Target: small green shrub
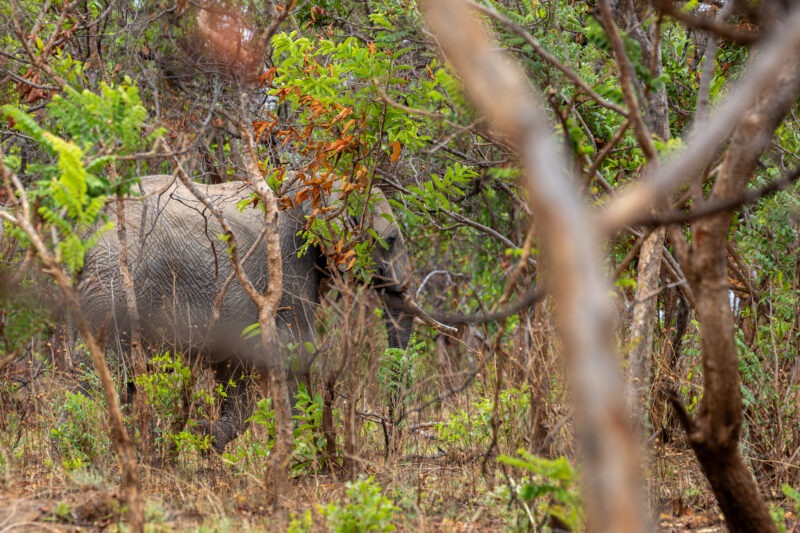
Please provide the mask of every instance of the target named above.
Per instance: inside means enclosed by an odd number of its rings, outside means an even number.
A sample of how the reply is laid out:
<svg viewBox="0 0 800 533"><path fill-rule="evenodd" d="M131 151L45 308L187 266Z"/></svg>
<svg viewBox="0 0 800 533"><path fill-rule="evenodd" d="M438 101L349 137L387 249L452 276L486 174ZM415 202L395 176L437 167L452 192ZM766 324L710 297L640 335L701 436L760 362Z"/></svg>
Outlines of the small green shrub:
<svg viewBox="0 0 800 533"><path fill-rule="evenodd" d="M499 462L525 471L528 476L511 488L516 494L518 502L523 506L526 516L533 522L532 527L538 531L551 531L553 526L574 531L581 531L583 523L581 501L576 487L577 481L576 473L566 458L562 457L552 460L538 457L520 448L515 457L502 455L497 458Z"/></svg>
<svg viewBox="0 0 800 533"><path fill-rule="evenodd" d="M294 427L293 434L293 471L297 474L318 470L325 455L326 441L321 431L323 404L320 394L311 395L304 386L300 384L293 410ZM244 468L260 468L274 445L274 412L269 398L263 398L257 404L253 414L247 422L266 428L270 438L266 443L254 441L250 439L238 439L235 452L223 454L223 458L228 462Z"/></svg>
<svg viewBox="0 0 800 533"><path fill-rule="evenodd" d="M460 409L448 416L447 420L437 424L438 439L442 442L461 447L484 447L490 445L492 438L492 417L494 413L494 402L493 397L487 395L473 402L469 409ZM497 413L499 420L498 444L501 450L513 450L521 445L520 437L525 434L525 429L527 422L527 414L530 409L530 396L527 386L517 388L510 388L500 391L500 403Z"/></svg>
<svg viewBox="0 0 800 533"><path fill-rule="evenodd" d="M177 451L188 450L204 452L210 449L211 437L207 435L198 435L190 430L196 423L187 420L191 406L196 406L199 415L203 416L206 408L210 408L215 402L215 395L205 390L193 391L194 382L190 367L185 364L179 355L167 352L151 359L151 366L147 373L135 379L138 393L144 394L151 409L154 439L157 451L165 453L174 447Z"/></svg>
<svg viewBox="0 0 800 533"><path fill-rule="evenodd" d="M99 401L80 393L67 392L64 407L64 422L50 430L51 439L56 449L61 454L63 467L71 471L95 464L100 458L109 456L110 450L110 444L106 429L106 421L105 408Z"/></svg>
<svg viewBox="0 0 800 533"><path fill-rule="evenodd" d="M397 528L392 522L395 512L399 510L389 498L384 495L372 476L366 479L362 478L355 481L346 483L346 501L334 502L320 508L320 512L327 520L330 529L338 533L350 533L380 531L393 531Z"/></svg>
<svg viewBox="0 0 800 533"><path fill-rule="evenodd" d="M417 370L418 362L424 359L425 342L420 342L412 337L406 349L392 348L386 348L383 355L379 361L377 372L377 380L386 399L394 406L401 411L414 400L414 396L411 392L412 386L417 380Z"/></svg>

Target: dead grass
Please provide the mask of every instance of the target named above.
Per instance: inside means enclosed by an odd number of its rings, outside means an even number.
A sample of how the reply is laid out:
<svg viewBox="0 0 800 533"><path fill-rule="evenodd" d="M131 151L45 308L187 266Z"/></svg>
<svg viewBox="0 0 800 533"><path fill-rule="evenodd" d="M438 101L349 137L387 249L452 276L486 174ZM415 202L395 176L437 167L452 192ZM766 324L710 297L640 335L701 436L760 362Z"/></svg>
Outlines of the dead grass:
<svg viewBox="0 0 800 533"><path fill-rule="evenodd" d="M489 531L522 529L527 513L508 494L508 482L517 483L525 473L503 468L494 460L497 454L513 454L518 446L552 458L565 454L574 464L570 409L557 384L562 381L555 366L546 370L547 402L528 392L506 395L508 407L501 415L497 448L487 460L486 414L480 404L494 397L495 372L490 363L466 390L409 417L401 441L401 453L387 458L381 424L360 417L356 461L358 476L373 476L385 495L399 508L391 522L401 531ZM115 457L108 451L89 465L70 472L48 438L72 382L46 371L12 393L6 390L0 410L4 430L0 434L0 531L71 531L123 529L124 508L118 493L119 473ZM278 506L264 506L262 469L257 462L233 464L225 457L188 451L167 462L145 450L140 450L140 471L146 502L148 531L285 531L309 511L315 532L328 529L321 508L344 498L346 477L338 468L331 472L311 463L297 470L291 494L280 495ZM667 444L653 444L648 472L654 516L664 531L724 531L712 496L696 461L680 437ZM268 439L264 427L254 425L228 448L261 446ZM426 380L425 390L415 390L415 404L425 403L437 390L436 380ZM379 402L362 398L356 411L379 415L385 412ZM797 523L786 501L776 500L775 505L783 505L789 532ZM504 380L503 390L518 388L526 376ZM102 420L96 431L106 431Z"/></svg>

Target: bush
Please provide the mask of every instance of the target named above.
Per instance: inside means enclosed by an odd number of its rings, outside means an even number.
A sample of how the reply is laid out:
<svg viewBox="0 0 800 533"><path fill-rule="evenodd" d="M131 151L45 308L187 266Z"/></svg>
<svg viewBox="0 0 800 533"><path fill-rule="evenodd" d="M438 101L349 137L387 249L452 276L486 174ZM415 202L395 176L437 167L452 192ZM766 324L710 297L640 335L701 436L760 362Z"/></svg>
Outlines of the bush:
<svg viewBox="0 0 800 533"><path fill-rule="evenodd" d="M390 499L383 495L380 487L374 481L372 476L368 478L346 483L346 498L344 502L331 503L320 509L321 514L326 517L330 529L338 533L348 533L380 531L393 531L397 529L392 522L395 512L399 510Z"/></svg>

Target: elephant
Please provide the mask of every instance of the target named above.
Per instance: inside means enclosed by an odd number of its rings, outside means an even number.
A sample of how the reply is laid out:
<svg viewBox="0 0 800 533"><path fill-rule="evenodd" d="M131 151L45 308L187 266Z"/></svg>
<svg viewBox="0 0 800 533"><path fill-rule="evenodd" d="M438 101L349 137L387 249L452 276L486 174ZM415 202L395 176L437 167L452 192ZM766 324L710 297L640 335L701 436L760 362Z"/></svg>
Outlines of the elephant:
<svg viewBox="0 0 800 533"><path fill-rule="evenodd" d="M242 377L262 361L255 339L243 338L242 331L258 321L257 309L236 279L222 289L233 270L218 221L192 193L172 176L159 175L140 178L144 200L125 202L126 240L143 344L169 346L212 367L220 383L248 382ZM299 254L306 241L299 233L305 228L311 205L309 200L279 212L278 224L282 257L283 292L276 320L281 345L305 346L314 339L314 309L320 302L319 284L331 274L327 259L317 245ZM381 191L374 188L369 226L381 240L372 253L375 268L372 283L383 298L389 347L406 349L414 318L402 301L413 292L410 262L401 232ZM97 332L116 332L120 339L130 339L131 323L119 264L120 242L116 231L107 231L86 255L78 280L78 294L84 313ZM253 247L253 253L243 261L243 268L258 290L263 291L269 279L266 250L262 236L265 226L263 210L257 207L236 208L251 197L252 189L240 181L213 185L197 185L223 212L237 240L240 259ZM252 410L246 386L229 386L218 420L202 426L212 437L213 447L219 452L243 430ZM309 356L303 361L293 361L289 383L307 379ZM223 289L225 293L215 316L215 300ZM290 172L284 181L295 178ZM107 215L115 219L112 208ZM290 358L288 350L281 356Z"/></svg>

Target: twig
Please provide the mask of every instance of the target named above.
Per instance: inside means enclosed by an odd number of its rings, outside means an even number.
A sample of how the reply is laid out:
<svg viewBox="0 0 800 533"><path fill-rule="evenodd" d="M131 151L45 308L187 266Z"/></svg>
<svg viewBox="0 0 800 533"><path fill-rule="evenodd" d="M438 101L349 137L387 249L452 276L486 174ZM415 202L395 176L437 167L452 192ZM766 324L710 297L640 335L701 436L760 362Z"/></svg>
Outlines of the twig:
<svg viewBox="0 0 800 533"><path fill-rule="evenodd" d="M742 44L751 44L760 40L762 36L760 32L749 32L740 30L734 26L726 24L722 20L717 20L704 16L699 16L686 12L675 6L668 0L651 0L654 7L667 14L676 20L681 22L690 27L710 32L724 39Z"/></svg>
<svg viewBox="0 0 800 533"><path fill-rule="evenodd" d="M470 0L464 2L472 8L493 18L511 30L526 41L533 49L542 58L564 74L572 83L576 85L585 93L599 104L604 107L627 117L629 112L616 104L604 98L595 91L574 72L562 63L554 56L545 50L537 40L528 32L509 18L486 6L476 3Z"/></svg>
<svg viewBox="0 0 800 533"><path fill-rule="evenodd" d="M608 0L599 0L598 5L603 25L611 43L620 73L620 82L623 95L629 110L628 117L639 144L649 162L657 162L657 153L649 130L642 117L642 113L633 83L635 74L618 29L614 20Z"/></svg>

